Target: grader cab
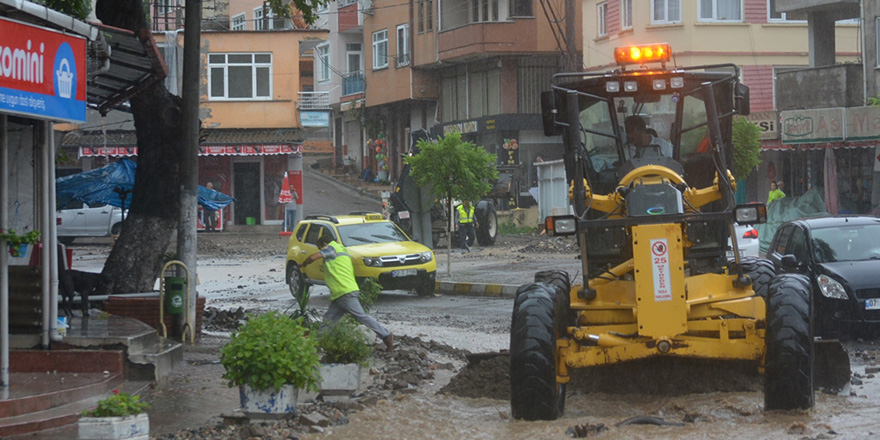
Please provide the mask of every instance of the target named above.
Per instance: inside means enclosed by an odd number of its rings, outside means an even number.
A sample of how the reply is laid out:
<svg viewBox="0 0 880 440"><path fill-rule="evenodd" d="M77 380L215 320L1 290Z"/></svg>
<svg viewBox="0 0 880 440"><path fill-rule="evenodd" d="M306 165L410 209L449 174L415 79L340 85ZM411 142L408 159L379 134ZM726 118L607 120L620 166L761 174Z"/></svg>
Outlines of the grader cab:
<svg viewBox="0 0 880 440"><path fill-rule="evenodd" d="M545 135L563 137L565 164L573 215L548 217L545 226L551 235L576 235L580 249L583 281L573 284L565 271L538 272L533 283L520 287L514 304L510 347L511 405L514 418L552 420L562 415L571 370L663 356L752 361L765 373L765 409L811 408L814 402L813 353L809 298L790 294L767 295L775 272L768 260L740 259L733 225L766 222L766 208L760 204L736 205L734 197L732 122L734 116L749 114L749 88L740 82L739 68L731 64L667 69L671 53L667 44L616 49L617 69L611 72L556 74L542 101ZM728 261L729 236L734 258Z"/></svg>

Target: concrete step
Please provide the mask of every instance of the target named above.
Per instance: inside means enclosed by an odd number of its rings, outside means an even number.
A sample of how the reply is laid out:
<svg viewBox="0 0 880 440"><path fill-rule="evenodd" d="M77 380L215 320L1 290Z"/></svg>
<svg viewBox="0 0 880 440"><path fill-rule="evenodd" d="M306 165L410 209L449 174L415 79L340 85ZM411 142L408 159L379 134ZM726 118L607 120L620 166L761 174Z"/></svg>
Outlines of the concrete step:
<svg viewBox="0 0 880 440"><path fill-rule="evenodd" d="M67 434L59 438L75 438L66 435L75 435L75 425L83 411L91 409L97 406L97 402L112 395L114 390L136 394L140 394L149 386L150 382L140 381L122 381L121 376L115 376L102 384L107 385L112 383L111 387L99 387L108 389L97 392L97 388L89 388L90 394L81 396L77 394L80 398L61 404L53 405L44 409L25 413L0 419L0 438L11 439L21 436L25 438L34 438L35 435L39 438L47 438L40 434L36 434L45 431L58 430ZM58 396L43 396L44 400L59 402ZM68 426L73 426L72 430L63 428Z"/></svg>
<svg viewBox="0 0 880 440"><path fill-rule="evenodd" d="M0 401L0 427L4 426L6 420L26 414L43 411L59 406L86 399L92 396L106 393L123 383L123 377L121 373L114 374L90 373L12 373L10 381L13 388L27 388L35 390L33 395L15 397ZM59 388L52 390L47 388L47 384L53 384ZM2 430L0 430L0 437L2 437Z"/></svg>
<svg viewBox="0 0 880 440"><path fill-rule="evenodd" d="M172 370L182 363L184 354L183 345L177 342L163 338L157 336L155 341L149 345L142 347L137 351L129 350L127 360L131 363L145 367L150 377L143 377L143 379L152 379L161 384Z"/></svg>

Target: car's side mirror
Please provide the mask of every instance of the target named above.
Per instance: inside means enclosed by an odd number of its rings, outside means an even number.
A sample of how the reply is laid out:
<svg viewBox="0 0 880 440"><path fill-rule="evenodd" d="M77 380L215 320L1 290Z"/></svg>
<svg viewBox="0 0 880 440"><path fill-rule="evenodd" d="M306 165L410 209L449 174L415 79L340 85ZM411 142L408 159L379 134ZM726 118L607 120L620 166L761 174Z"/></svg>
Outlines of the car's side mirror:
<svg viewBox="0 0 880 440"><path fill-rule="evenodd" d="M797 259L794 255L790 254L782 255L780 262L783 268L787 270L795 270L799 269L799 263Z"/></svg>

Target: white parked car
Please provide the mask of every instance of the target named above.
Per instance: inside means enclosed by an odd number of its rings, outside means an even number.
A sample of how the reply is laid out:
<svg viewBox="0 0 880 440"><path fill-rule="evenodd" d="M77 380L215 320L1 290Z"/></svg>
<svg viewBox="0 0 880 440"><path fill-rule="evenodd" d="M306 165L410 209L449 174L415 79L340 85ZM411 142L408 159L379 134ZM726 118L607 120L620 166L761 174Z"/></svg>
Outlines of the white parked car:
<svg viewBox="0 0 880 440"><path fill-rule="evenodd" d="M77 237L105 237L117 235L121 232L123 217L123 209L114 206L97 204L88 205L74 200L64 208L56 212L57 232L58 238L61 243L68 245Z"/></svg>
<svg viewBox="0 0 880 440"><path fill-rule="evenodd" d="M758 232L753 226L745 225L735 225L735 230L740 257L759 257L759 245ZM733 247L732 242L729 238L727 256L729 258L733 258Z"/></svg>

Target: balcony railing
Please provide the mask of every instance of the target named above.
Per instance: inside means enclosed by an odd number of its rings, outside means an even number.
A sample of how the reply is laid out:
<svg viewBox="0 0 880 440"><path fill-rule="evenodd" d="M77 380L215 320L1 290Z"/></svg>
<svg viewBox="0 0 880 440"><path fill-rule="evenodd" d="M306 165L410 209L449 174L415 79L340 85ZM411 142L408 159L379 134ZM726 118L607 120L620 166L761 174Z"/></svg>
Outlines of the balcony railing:
<svg viewBox="0 0 880 440"><path fill-rule="evenodd" d="M342 92L343 96L353 95L354 94L363 93L365 89L364 73L360 71L347 74L343 76L342 87L343 91Z"/></svg>
<svg viewBox="0 0 880 440"><path fill-rule="evenodd" d="M396 67L400 68L401 67L408 66L410 63L410 54L406 53L406 54L399 55L396 59Z"/></svg>
<svg viewBox="0 0 880 440"><path fill-rule="evenodd" d="M329 92L298 92L299 97L298 108L302 110L325 110L330 108L330 99Z"/></svg>

